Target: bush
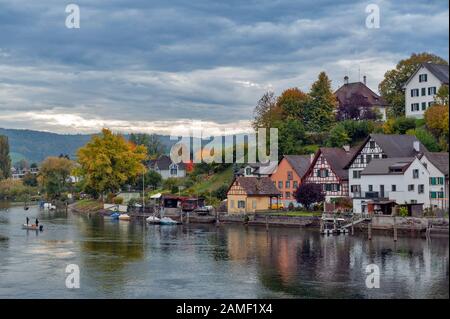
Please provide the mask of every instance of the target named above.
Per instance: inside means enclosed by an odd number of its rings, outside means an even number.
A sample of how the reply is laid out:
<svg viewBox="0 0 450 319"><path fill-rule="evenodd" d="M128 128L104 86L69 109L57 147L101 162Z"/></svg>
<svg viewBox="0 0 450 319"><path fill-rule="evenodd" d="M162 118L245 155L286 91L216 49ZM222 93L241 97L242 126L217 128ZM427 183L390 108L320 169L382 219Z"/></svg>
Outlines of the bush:
<svg viewBox="0 0 450 319"><path fill-rule="evenodd" d="M399 216L402 217L407 217L408 215L408 211L407 207L403 206L399 208L398 213L399 211Z"/></svg>
<svg viewBox="0 0 450 319"><path fill-rule="evenodd" d="M228 185L222 185L217 189L212 192L212 196L213 196L221 201L227 198Z"/></svg>
<svg viewBox="0 0 450 319"><path fill-rule="evenodd" d="M123 204L124 202L124 198L119 196L115 197L114 196L113 202L114 204L119 205Z"/></svg>

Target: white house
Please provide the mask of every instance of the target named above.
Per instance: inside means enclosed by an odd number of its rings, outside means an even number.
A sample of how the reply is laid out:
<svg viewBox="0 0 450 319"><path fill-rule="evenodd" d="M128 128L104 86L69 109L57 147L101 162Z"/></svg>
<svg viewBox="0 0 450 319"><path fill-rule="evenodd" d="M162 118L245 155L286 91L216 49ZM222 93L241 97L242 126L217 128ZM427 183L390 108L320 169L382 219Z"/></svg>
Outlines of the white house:
<svg viewBox="0 0 450 319"><path fill-rule="evenodd" d="M433 208L438 208L446 210L450 209L449 208L449 154L445 152L426 152L420 159L423 164L428 170L430 175L429 182L429 194L430 202Z"/></svg>
<svg viewBox="0 0 450 319"><path fill-rule="evenodd" d="M236 175L238 176L251 177L269 177L276 171L278 164L278 162L259 163L260 162L256 163L248 163L238 171Z"/></svg>
<svg viewBox="0 0 450 319"><path fill-rule="evenodd" d="M353 155L346 167L348 169L349 191L349 196L353 198L362 197L362 186L361 175L363 171L373 159L409 157L414 157L427 151L425 147L417 140L415 136L407 135L396 135L374 134L370 134Z"/></svg>
<svg viewBox="0 0 450 319"><path fill-rule="evenodd" d="M405 112L407 117L422 118L426 109L434 103L434 99L437 92L442 85L449 85L449 66L445 65L428 63L422 63L404 85L405 95Z"/></svg>
<svg viewBox="0 0 450 319"><path fill-rule="evenodd" d="M149 165L149 168L155 171L161 175L163 180L170 178L181 178L186 176L186 165L182 162L177 164L172 162L169 156L165 155L161 155L158 159L151 161Z"/></svg>
<svg viewBox="0 0 450 319"><path fill-rule="evenodd" d="M390 206L408 204L423 204L423 208L430 208L430 196L429 198L430 187L429 183L430 173L421 161L416 157L411 157L407 158L385 158L372 160L361 173L360 183L362 196L353 200L354 210L355 213L363 213L367 212L368 206L373 203L382 209L383 206L390 205ZM391 212L384 211L389 215Z"/></svg>

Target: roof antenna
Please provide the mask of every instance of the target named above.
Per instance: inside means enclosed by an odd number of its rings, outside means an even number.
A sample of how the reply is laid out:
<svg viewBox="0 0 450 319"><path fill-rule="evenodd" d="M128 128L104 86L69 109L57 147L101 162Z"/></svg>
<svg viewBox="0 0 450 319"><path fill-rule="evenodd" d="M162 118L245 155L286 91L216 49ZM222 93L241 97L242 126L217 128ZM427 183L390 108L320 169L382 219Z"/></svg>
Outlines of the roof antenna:
<svg viewBox="0 0 450 319"><path fill-rule="evenodd" d="M358 66L358 81L361 82L361 76L360 67L360 63Z"/></svg>

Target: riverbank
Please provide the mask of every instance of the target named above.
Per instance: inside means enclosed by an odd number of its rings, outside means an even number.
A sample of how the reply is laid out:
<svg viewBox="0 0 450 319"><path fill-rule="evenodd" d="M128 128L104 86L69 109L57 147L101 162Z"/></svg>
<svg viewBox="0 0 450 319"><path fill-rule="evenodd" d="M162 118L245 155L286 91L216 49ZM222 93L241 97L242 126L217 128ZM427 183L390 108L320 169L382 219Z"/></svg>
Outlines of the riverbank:
<svg viewBox="0 0 450 319"><path fill-rule="evenodd" d="M84 214L89 213L100 213L103 209L103 204L100 202L96 200L88 199L83 199L85 200L80 200L73 203L68 206L68 207L72 212L76 213L80 213Z"/></svg>

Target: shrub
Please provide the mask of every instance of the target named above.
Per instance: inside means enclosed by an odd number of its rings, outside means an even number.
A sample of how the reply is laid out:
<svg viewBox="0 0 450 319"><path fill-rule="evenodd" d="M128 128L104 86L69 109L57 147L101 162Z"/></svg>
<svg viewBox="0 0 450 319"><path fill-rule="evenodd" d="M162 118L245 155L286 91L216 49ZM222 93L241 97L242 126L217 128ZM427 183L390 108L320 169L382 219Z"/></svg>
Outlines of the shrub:
<svg viewBox="0 0 450 319"><path fill-rule="evenodd" d="M113 202L114 204L119 205L123 204L124 200L124 198L119 196L115 197L114 196Z"/></svg>
<svg viewBox="0 0 450 319"><path fill-rule="evenodd" d="M403 206L401 208L400 206L398 213L399 211L399 216L402 217L407 217L408 215L408 211L407 207Z"/></svg>

